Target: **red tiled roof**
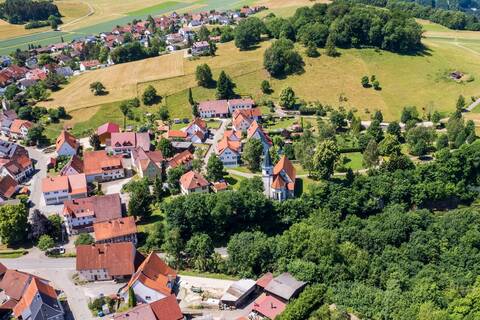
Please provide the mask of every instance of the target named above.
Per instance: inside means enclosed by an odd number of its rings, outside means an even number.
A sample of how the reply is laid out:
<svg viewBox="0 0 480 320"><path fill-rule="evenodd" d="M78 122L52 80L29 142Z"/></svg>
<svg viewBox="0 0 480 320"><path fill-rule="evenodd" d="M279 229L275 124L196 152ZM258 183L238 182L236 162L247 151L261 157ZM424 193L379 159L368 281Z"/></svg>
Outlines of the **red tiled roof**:
<svg viewBox="0 0 480 320"><path fill-rule="evenodd" d="M170 295L165 298L156 301L150 304L150 305L158 320L183 320L183 315L178 304L177 300L175 295Z"/></svg>
<svg viewBox="0 0 480 320"><path fill-rule="evenodd" d="M179 181L181 186L185 189L190 190L198 188L206 187L210 184L209 183L203 176L203 175L197 172L193 171L190 171L181 176L181 177Z"/></svg>
<svg viewBox="0 0 480 320"><path fill-rule="evenodd" d="M213 183L213 189L217 191L217 192L220 191L226 190L228 189L228 185L227 182L223 181L219 182L217 182Z"/></svg>
<svg viewBox="0 0 480 320"><path fill-rule="evenodd" d="M18 301L20 300L27 286L31 280L34 276L30 274L16 270L8 269L5 274L0 283L0 289L4 290L5 294L9 296L9 297Z"/></svg>
<svg viewBox="0 0 480 320"><path fill-rule="evenodd" d="M286 309L286 304L273 296L269 295L262 294L259 298L256 299L254 303L253 310L266 317L269 319L273 320Z"/></svg>
<svg viewBox="0 0 480 320"><path fill-rule="evenodd" d="M137 233L137 228L135 223L135 219L132 215L128 217L126 217L105 221L101 222L97 222L93 224L95 239L97 241L101 241L129 235Z"/></svg>
<svg viewBox="0 0 480 320"><path fill-rule="evenodd" d="M179 130L170 130L166 132L165 136L167 139L178 138L183 139L187 138L187 133L183 131Z"/></svg>
<svg viewBox="0 0 480 320"><path fill-rule="evenodd" d="M83 161L78 155L74 155L69 161L62 169L60 172L60 175L66 175L66 172L68 168L72 168L73 169L78 173L84 173L84 165Z"/></svg>
<svg viewBox="0 0 480 320"><path fill-rule="evenodd" d="M224 152L227 148L237 153L241 152L240 151L241 146L241 142L239 141L232 141L225 136L218 142L217 147L217 154L220 154Z"/></svg>
<svg viewBox="0 0 480 320"><path fill-rule="evenodd" d="M29 129L32 127L33 127L33 123L27 120L15 119L12 123L10 127L10 132L17 134L19 134L22 127Z"/></svg>
<svg viewBox="0 0 480 320"><path fill-rule="evenodd" d="M37 293L47 296L55 300L57 299L57 295L54 289L49 285L42 282L36 278L33 278L23 295L21 300L19 302L13 309L14 314L16 317L20 317L25 309L31 305Z"/></svg>
<svg viewBox="0 0 480 320"><path fill-rule="evenodd" d="M105 150L99 150L97 151L90 151L84 153L84 171L86 175L101 174L104 169L111 168L123 168L122 159L121 161L121 156L112 155L108 155Z"/></svg>
<svg viewBox="0 0 480 320"><path fill-rule="evenodd" d="M188 163L193 160L194 157L192 153L188 150L185 150L180 153L174 155L169 161L169 167L174 168L180 165L184 165Z"/></svg>
<svg viewBox="0 0 480 320"><path fill-rule="evenodd" d="M95 222L107 221L112 219L121 218L122 214L121 200L119 194L111 194L109 195L96 196L78 199L75 199L64 201L64 205L62 213L65 216L81 217L82 216L95 216Z"/></svg>
<svg viewBox="0 0 480 320"><path fill-rule="evenodd" d="M58 152L62 145L65 143L69 144L72 148L76 150L79 146L77 139L71 134L65 130L62 130L62 131L56 140L56 151Z"/></svg>
<svg viewBox="0 0 480 320"><path fill-rule="evenodd" d="M270 146L272 143L272 141L268 135L263 129L257 122L258 121L253 121L250 126L247 130L247 138L251 138L255 133L255 132L259 131L261 136L262 136L266 143L267 142Z"/></svg>
<svg viewBox="0 0 480 320"><path fill-rule="evenodd" d="M200 112L211 112L217 114L227 114L228 112L228 101L226 100L213 100L211 101L206 101L200 102L198 108Z"/></svg>
<svg viewBox="0 0 480 320"><path fill-rule="evenodd" d="M90 245L80 245L76 247L76 271L89 270L106 269L110 276L119 276L130 275L134 273L135 269L134 263L136 250L132 242L123 242L119 243L100 244Z"/></svg>
<svg viewBox="0 0 480 320"><path fill-rule="evenodd" d="M89 60L85 61L82 61L81 64L87 68L94 67L100 65L100 61L96 60Z"/></svg>
<svg viewBox="0 0 480 320"><path fill-rule="evenodd" d="M63 176L47 177L42 180L42 192L49 192L63 190L68 190L68 194L75 195L85 193L87 192L87 185L86 181L85 174L74 174L76 175Z"/></svg>
<svg viewBox="0 0 480 320"><path fill-rule="evenodd" d="M97 131L97 135L102 135L106 133L115 133L120 131L120 128L118 124L108 122L98 127Z"/></svg>
<svg viewBox="0 0 480 320"><path fill-rule="evenodd" d="M15 193L18 187L18 185L16 181L9 175L4 175L6 176L0 177L0 196L1 196L7 199L12 197Z"/></svg>
<svg viewBox="0 0 480 320"><path fill-rule="evenodd" d="M265 274L260 278L258 279L256 283L259 287L264 288L268 285L268 284L273 278L273 274L270 272L269 272Z"/></svg>
<svg viewBox="0 0 480 320"><path fill-rule="evenodd" d="M280 159L273 169L273 174L276 175L280 174L282 171L286 171L285 172L292 181L295 181L296 177L296 170L290 160L284 155L282 155Z"/></svg>
<svg viewBox="0 0 480 320"><path fill-rule="evenodd" d="M141 304L128 311L116 315L112 318L115 320L157 320L157 319L150 305L151 304Z"/></svg>

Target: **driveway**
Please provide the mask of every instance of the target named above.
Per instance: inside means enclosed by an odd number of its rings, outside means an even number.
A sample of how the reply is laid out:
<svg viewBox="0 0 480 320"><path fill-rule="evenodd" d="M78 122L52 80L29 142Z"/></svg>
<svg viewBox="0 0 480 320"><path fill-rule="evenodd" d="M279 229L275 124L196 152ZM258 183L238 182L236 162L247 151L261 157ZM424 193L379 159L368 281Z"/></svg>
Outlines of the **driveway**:
<svg viewBox="0 0 480 320"><path fill-rule="evenodd" d="M230 119L219 119L222 123L220 127L216 130L215 129L214 137L211 139L207 139L206 143L211 144L211 146L207 152L204 158L204 160L205 166L208 162L208 158L209 159L213 152L215 152L219 140L221 140L228 125L231 121Z"/></svg>
<svg viewBox="0 0 480 320"><path fill-rule="evenodd" d="M38 209L44 213L45 207L43 198L41 190L41 180L47 176L47 166L49 162L50 157L54 156L54 153L50 153L46 154L41 150L35 147L27 147L26 149L28 150L30 158L34 160L35 164L35 168L36 172L27 184L29 184L30 194L29 198L33 205L32 209Z"/></svg>

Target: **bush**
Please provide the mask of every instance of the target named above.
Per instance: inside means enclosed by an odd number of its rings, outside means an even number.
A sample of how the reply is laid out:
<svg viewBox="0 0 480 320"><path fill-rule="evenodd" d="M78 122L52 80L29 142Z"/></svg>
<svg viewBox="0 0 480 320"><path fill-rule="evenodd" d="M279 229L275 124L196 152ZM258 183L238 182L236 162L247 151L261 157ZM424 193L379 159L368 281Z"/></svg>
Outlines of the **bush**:
<svg viewBox="0 0 480 320"><path fill-rule="evenodd" d="M40 250L45 251L46 251L51 248L53 248L55 244L53 239L51 236L47 235L44 235L40 236L37 246Z"/></svg>
<svg viewBox="0 0 480 320"><path fill-rule="evenodd" d="M93 238L90 234L86 233L83 233L78 236L78 238L74 241L75 246L84 245L89 245L94 243L94 239Z"/></svg>

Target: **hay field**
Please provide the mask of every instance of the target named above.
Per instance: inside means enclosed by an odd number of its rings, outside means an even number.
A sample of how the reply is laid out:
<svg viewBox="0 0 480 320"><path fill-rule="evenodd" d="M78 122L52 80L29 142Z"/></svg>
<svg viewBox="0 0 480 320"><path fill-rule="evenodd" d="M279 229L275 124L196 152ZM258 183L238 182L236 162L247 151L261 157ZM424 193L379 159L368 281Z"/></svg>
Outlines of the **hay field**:
<svg viewBox="0 0 480 320"><path fill-rule="evenodd" d="M151 58L135 62L117 65L103 69L90 71L73 78L69 84L61 90L52 94L49 101L43 102L41 105L48 107L64 106L69 111L116 101L132 98L137 95L136 90L137 83L141 81L150 81L158 79L175 77L183 74L183 52L179 52L174 54ZM95 81L99 81L103 83L109 92L106 96L95 96L90 92L89 85Z"/></svg>

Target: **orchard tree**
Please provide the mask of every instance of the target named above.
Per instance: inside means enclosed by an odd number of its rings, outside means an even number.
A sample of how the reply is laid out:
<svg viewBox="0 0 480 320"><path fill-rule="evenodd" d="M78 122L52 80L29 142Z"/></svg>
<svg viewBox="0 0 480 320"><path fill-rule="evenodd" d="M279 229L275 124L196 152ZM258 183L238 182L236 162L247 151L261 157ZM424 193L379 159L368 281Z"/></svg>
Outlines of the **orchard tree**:
<svg viewBox="0 0 480 320"><path fill-rule="evenodd" d="M267 49L264 54L264 66L271 76L279 78L288 75L299 72L303 70L304 62L301 56L294 50L294 46L293 42L287 39L281 38L273 43L270 48Z"/></svg>
<svg viewBox="0 0 480 320"><path fill-rule="evenodd" d="M364 88L366 88L370 87L369 78L369 77L365 75L365 77L364 75L361 79L361 83Z"/></svg>
<svg viewBox="0 0 480 320"><path fill-rule="evenodd" d="M337 50L336 49L335 43L330 35L328 38L327 37L325 48L327 56L333 57L337 57L339 54Z"/></svg>
<svg viewBox="0 0 480 320"><path fill-rule="evenodd" d="M91 91L95 96L102 95L106 94L106 89L104 85L101 82L97 81L96 82L92 82L90 85L90 89Z"/></svg>
<svg viewBox="0 0 480 320"><path fill-rule="evenodd" d="M28 222L28 210L26 206L22 203L17 205L6 205L0 206L0 239L3 244L10 245L20 242L27 238Z"/></svg>
<svg viewBox="0 0 480 320"><path fill-rule="evenodd" d="M190 87L188 90L188 99L189 103L192 107L196 104L193 97L192 90Z"/></svg>
<svg viewBox="0 0 480 320"><path fill-rule="evenodd" d="M317 146L315 153L314 153L312 162L313 168L312 173L315 178L320 179L327 179L333 174L335 165L339 157L339 153L337 145L335 141L329 139L321 142Z"/></svg>
<svg viewBox="0 0 480 320"><path fill-rule="evenodd" d="M282 108L289 110L293 109L295 106L296 100L295 93L291 87L286 87L288 88L283 89L280 95L280 99L279 103Z"/></svg>
<svg viewBox="0 0 480 320"><path fill-rule="evenodd" d="M259 43L261 39L261 34L265 32L266 28L263 22L259 18L255 17L249 17L246 19L241 20L237 26L234 30L235 46L241 50L246 50L255 45Z"/></svg>
<svg viewBox="0 0 480 320"><path fill-rule="evenodd" d="M161 151L163 157L168 158L172 157L174 154L174 152L172 144L169 140L163 137L162 137L158 143L157 142L157 147L156 149Z"/></svg>
<svg viewBox="0 0 480 320"><path fill-rule="evenodd" d="M257 171L260 169L261 159L263 152L263 147L262 143L259 139L251 138L246 142L243 151L242 156L242 160L246 163L247 167L252 171Z"/></svg>
<svg viewBox="0 0 480 320"><path fill-rule="evenodd" d="M272 93L272 89L270 84L268 80L263 80L261 83L261 89L264 94L268 94Z"/></svg>
<svg viewBox="0 0 480 320"><path fill-rule="evenodd" d="M128 215L133 217L145 219L149 217L151 213L151 206L152 200L147 179L142 179L131 184L130 189L130 199L128 205Z"/></svg>
<svg viewBox="0 0 480 320"><path fill-rule="evenodd" d="M146 105L152 105L161 102L161 97L157 95L157 92L155 88L151 85L149 85L145 90L143 93L142 98L143 103Z"/></svg>

